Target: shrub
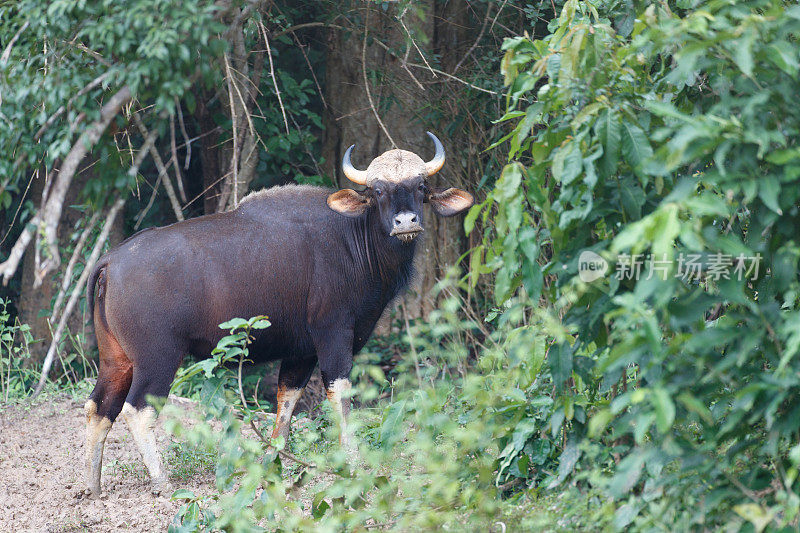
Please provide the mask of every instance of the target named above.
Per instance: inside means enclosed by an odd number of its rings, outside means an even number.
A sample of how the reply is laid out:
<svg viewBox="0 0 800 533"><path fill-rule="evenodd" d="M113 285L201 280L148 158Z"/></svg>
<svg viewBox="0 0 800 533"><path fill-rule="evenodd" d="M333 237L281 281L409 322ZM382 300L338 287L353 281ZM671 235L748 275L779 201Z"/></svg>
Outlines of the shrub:
<svg viewBox="0 0 800 533"><path fill-rule="evenodd" d="M616 526L652 527L669 522L679 528L750 524L754 527L796 525L800 501L797 491L800 379L797 244L800 112L792 100L798 92L800 7L773 0L740 3L696 0L663 3L569 2L541 41L520 37L506 40L503 67L509 89L508 110L502 120L514 122L508 139L512 157L491 195L467 217L467 231L480 214L488 223L482 244L474 252L473 263L495 272L495 298L512 312L538 315L553 341L547 359L555 391L550 425L553 431L564 424L575 440L562 448L559 471L570 471L582 453L586 468L597 472L585 479L617 499ZM588 264L609 268L598 280L584 274ZM610 455L614 458L612 476L593 466Z"/></svg>

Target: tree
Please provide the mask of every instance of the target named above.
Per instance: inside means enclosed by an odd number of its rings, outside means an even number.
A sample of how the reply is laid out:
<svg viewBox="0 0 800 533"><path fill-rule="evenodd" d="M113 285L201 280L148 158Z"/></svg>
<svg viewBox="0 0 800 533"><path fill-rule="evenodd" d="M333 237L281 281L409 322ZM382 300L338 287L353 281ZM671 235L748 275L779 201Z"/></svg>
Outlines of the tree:
<svg viewBox="0 0 800 533"><path fill-rule="evenodd" d="M431 1L419 3L375 4L351 3L346 20L337 19L330 33L327 60L325 129L322 148L326 173L335 176L339 186L347 186L340 169L341 157L348 146L355 143L354 162L364 168L374 157L391 148L407 149L428 158L433 152L424 131L433 130L442 137L448 150L448 162L441 173L432 179L432 187L449 185L475 189L492 157L480 156L475 147L485 143L492 136L488 117L499 110L498 88L489 79L483 83L490 88L478 86L449 74L460 67L468 78L484 61L483 39L492 37L485 29L491 15L499 15L488 5L481 18L470 16L471 5L464 1L440 3ZM408 319L427 315L436 304L430 292L436 281L443 278L450 267L455 266L469 247L457 222L437 218L428 211L423 253L419 255L415 292L404 299Z"/></svg>

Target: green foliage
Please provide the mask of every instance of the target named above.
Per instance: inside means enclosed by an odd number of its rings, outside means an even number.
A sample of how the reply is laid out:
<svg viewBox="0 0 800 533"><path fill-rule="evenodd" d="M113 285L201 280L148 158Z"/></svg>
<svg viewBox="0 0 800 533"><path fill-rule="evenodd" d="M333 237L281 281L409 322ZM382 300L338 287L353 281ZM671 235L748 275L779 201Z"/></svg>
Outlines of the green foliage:
<svg viewBox="0 0 800 533"><path fill-rule="evenodd" d="M30 325L20 323L18 318L12 314L10 299L0 299L0 404L27 400L29 395L33 391L41 376L41 362L33 361L29 347L38 340L32 337ZM85 338L80 334L76 334L66 331L62 349L59 355L59 373L51 378L51 389L65 391L78 396L87 394L90 383L86 378L96 376L97 366L87 358L85 351Z"/></svg>
<svg viewBox="0 0 800 533"><path fill-rule="evenodd" d="M227 364L245 359L248 353L246 346L250 341L250 331L254 329L266 329L270 324L266 316L257 316L247 320L236 318L219 325L221 329L229 330L229 335L224 336L217 344L211 353L211 357L199 361L187 367L179 368L170 390L171 394L181 394L190 395L184 385L202 385L206 381L198 381L194 378L202 373L206 380L215 376L216 371L220 369L225 370Z"/></svg>
<svg viewBox="0 0 800 533"><path fill-rule="evenodd" d="M172 526L174 532L203 529L252 530L334 530L359 528L366 522L401 531L444 527L486 531L501 514L518 512L519 498L506 505L501 496L528 483L552 482L567 475L558 471L559 444L564 437L559 428L552 432L542 429L552 415L551 382L544 368L546 340L532 328L498 331L487 338L476 362L467 351L464 340L478 331L477 325L459 318L459 300L446 300L440 310L412 330L411 353L396 363L391 384L375 367L354 382L354 399L362 406L353 410L350 421L358 444L358 454L350 458L336 443L338 427L323 420L304 420L287 444L281 438L265 443L244 427L252 422L262 435L268 434L272 417L239 402L233 370L216 363L200 387L202 406L215 422L200 420L189 428L171 420L168 427L183 446L200 450L219 450L216 466L216 492L204 498L179 490L173 497L185 501ZM222 341L216 356L220 362L247 357L247 327L253 320L228 324L236 341ZM582 406L573 406L571 416L581 416ZM323 411L330 417L326 401Z"/></svg>
<svg viewBox="0 0 800 533"><path fill-rule="evenodd" d="M495 298L506 314L530 315L553 339L547 358L555 392L551 428L564 425L572 439L562 443L558 482L576 465L589 484L602 488L618 501L614 526L648 528L669 523L680 529L751 525L757 530L797 524L800 501L797 496L800 378L797 243L800 115L791 100L800 90L798 75L800 16L799 6L768 0L743 3L705 1L649 4L634 13L632 3L568 1L544 39L506 39L503 71L509 88L508 109L502 120L512 121L510 161L489 197L467 216L467 230L480 215L487 222L483 240L472 256L474 266L495 273ZM606 275L588 283L579 276L582 252L593 251L610 264ZM645 258L641 276L619 276L635 253ZM697 277L684 276L689 256L698 258ZM605 466L610 453L617 457L609 475ZM660 260L664 268L647 273ZM584 413L570 415L583 402Z"/></svg>
<svg viewBox="0 0 800 533"><path fill-rule="evenodd" d="M7 403L10 398L22 397L29 392L31 385L38 376L38 372L25 367L30 354L27 349L28 344L33 341L30 331L30 327L26 324L20 324L18 319L12 319L9 309L10 301L3 298L0 302L0 399Z"/></svg>
<svg viewBox="0 0 800 533"><path fill-rule="evenodd" d="M180 482L186 481L198 477L204 477L209 475L213 475L216 461L217 455L214 451L210 451L197 446L193 447L185 446L175 442L171 442L165 453L165 463L168 470L170 479Z"/></svg>
<svg viewBox="0 0 800 533"><path fill-rule="evenodd" d="M225 28L214 18L219 9L214 3L203 0L181 1L143 0L132 3L25 0L0 4L0 35L19 37L6 50L8 57L0 65L0 87L3 93L0 135L0 142L6 148L0 160L0 172L4 177L0 187L0 204L9 204L4 195L24 189L25 183L18 174L26 168L36 168L42 164L48 169L64 157L83 128L78 126L90 123L99 116L98 102L127 84L139 102L152 103L156 114L173 113L176 100L181 98L197 77L210 82L220 75L211 62L197 59L214 57L226 49L226 44L215 36ZM95 201L101 200L108 191L132 185L131 178L121 168L121 158L111 138L106 138L95 150L104 171L86 187L89 198Z"/></svg>

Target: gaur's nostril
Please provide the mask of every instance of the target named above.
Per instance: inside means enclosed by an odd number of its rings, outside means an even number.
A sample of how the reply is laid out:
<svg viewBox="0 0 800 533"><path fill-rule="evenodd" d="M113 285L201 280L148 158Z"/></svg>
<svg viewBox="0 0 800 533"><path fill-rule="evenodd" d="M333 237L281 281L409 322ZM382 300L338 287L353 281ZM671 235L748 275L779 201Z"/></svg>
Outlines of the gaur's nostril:
<svg viewBox="0 0 800 533"><path fill-rule="evenodd" d="M408 224L418 224L418 218L417 214L408 212L404 212L399 214L394 217L394 225L396 226Z"/></svg>

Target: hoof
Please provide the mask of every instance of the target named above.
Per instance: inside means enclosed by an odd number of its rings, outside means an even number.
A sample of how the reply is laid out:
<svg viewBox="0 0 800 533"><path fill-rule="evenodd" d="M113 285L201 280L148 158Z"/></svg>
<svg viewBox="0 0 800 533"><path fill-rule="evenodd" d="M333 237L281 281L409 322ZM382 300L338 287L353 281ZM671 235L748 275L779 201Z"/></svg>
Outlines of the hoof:
<svg viewBox="0 0 800 533"><path fill-rule="evenodd" d="M84 489L79 491L75 494L76 499L86 499L90 500L105 499L107 498L107 494L102 493L99 489L96 490L88 487Z"/></svg>
<svg viewBox="0 0 800 533"><path fill-rule="evenodd" d="M170 484L165 480L161 481L153 482L151 489L151 493L155 496L170 496L172 489Z"/></svg>

